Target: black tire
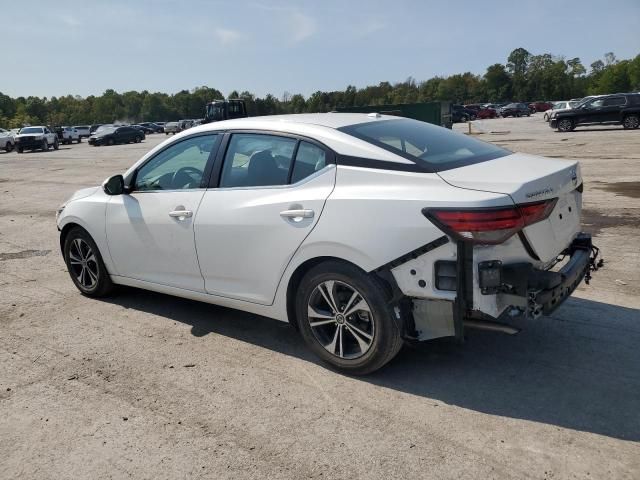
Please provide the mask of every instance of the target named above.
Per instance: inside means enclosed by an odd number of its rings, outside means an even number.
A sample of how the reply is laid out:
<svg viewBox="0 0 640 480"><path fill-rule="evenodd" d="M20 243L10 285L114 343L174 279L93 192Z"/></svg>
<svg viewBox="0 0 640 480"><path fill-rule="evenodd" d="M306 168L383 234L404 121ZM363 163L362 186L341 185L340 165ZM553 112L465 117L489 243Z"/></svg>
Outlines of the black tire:
<svg viewBox="0 0 640 480"><path fill-rule="evenodd" d="M565 118L557 121L557 130L561 132L568 132L574 130L575 127L573 122L574 121L569 118Z"/></svg>
<svg viewBox="0 0 640 480"><path fill-rule="evenodd" d="M75 227L70 230L65 238L63 249L64 259L70 276L73 282L80 292L84 295L92 297L103 297L111 293L114 287L103 261L97 246L87 231L80 227ZM94 260L89 260L86 264L88 269L95 275L96 279L94 285L89 285L89 282L93 281L93 277L88 273L83 276L78 272L84 267L78 265L73 259L77 259L78 245L75 241L80 241L80 245L85 245L89 247L90 251L84 249L84 252L92 253ZM89 278L88 282L83 283L80 278ZM91 258L88 253L86 258Z"/></svg>
<svg viewBox="0 0 640 480"><path fill-rule="evenodd" d="M78 137L77 143L80 144L81 142L82 137Z"/></svg>
<svg viewBox="0 0 640 480"><path fill-rule="evenodd" d="M139 136L136 136L135 139L135 143L140 143L142 140L143 139Z"/></svg>
<svg viewBox="0 0 640 480"><path fill-rule="evenodd" d="M394 311L387 301L389 296L384 284L380 280L352 265L338 261L327 261L311 269L301 280L296 293L296 322L303 338L311 350L323 361L332 367L348 374L361 375L367 374L379 369L396 356L403 344L399 329L394 318ZM309 320L309 305L313 295L319 299L317 287L328 281L334 281L338 285L351 288L351 292L357 292L370 308L370 314L365 322L369 322L372 334L367 350L362 353L362 349L359 345L354 358L346 358L346 353L341 357L336 351L337 331L343 327L345 338L354 347L361 344L356 339L349 327L353 326L350 322L360 322L359 312L346 318L336 314L336 322L322 327L328 329L327 336L333 336L334 353L330 353L328 347L324 347L317 336L323 332L314 333ZM340 298L338 290L334 293L338 303L346 302L345 297ZM339 325L338 317L342 317L343 325Z"/></svg>
<svg viewBox="0 0 640 480"><path fill-rule="evenodd" d="M623 128L626 129L636 129L639 127L640 123L640 117L636 114L629 114L624 117L623 122Z"/></svg>
<svg viewBox="0 0 640 480"><path fill-rule="evenodd" d="M17 153L22 154L24 151L23 147L17 147Z"/></svg>
<svg viewBox="0 0 640 480"><path fill-rule="evenodd" d="M59 144L57 138L54 142L53 147L54 150L58 150L59 148Z"/></svg>
<svg viewBox="0 0 640 480"><path fill-rule="evenodd" d="M111 139L108 139L107 143L109 146L113 146L115 143L113 138L109 138Z"/></svg>
<svg viewBox="0 0 640 480"><path fill-rule="evenodd" d="M48 151L49 148L48 143L46 139L43 139L42 141L41 150L44 151Z"/></svg>
<svg viewBox="0 0 640 480"><path fill-rule="evenodd" d="M12 151L14 147L12 143L13 142L7 142L5 145L5 150L6 152L10 152Z"/></svg>

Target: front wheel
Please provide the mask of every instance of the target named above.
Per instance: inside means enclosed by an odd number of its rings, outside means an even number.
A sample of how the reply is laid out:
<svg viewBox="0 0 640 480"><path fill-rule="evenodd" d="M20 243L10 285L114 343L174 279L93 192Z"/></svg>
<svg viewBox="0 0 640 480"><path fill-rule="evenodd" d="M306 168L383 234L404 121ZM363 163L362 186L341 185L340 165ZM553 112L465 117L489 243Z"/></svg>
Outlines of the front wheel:
<svg viewBox="0 0 640 480"><path fill-rule="evenodd" d="M108 295L113 290L113 284L104 264L99 251L95 243L89 234L83 229L79 227L74 227L66 236L63 249L64 257L67 268L72 280L80 292L87 296L96 297L100 297Z"/></svg>
<svg viewBox="0 0 640 480"><path fill-rule="evenodd" d="M11 142L7 142L5 145L5 151L7 152L11 152L13 149L13 144Z"/></svg>
<svg viewBox="0 0 640 480"><path fill-rule="evenodd" d="M388 296L384 286L381 281L352 265L340 262L331 261L320 264L309 271L300 282L296 297L296 320L305 342L318 357L329 365L346 373L360 375L370 373L382 367L398 353L403 344L398 327L394 319L393 309L386 300Z"/></svg>
<svg viewBox="0 0 640 480"><path fill-rule="evenodd" d="M135 143L140 143L142 140L142 138L138 136L136 136L135 139Z"/></svg>
<svg viewBox="0 0 640 480"><path fill-rule="evenodd" d="M59 148L59 144L57 140L57 138L54 142L53 146L54 150L58 150Z"/></svg>
<svg viewBox="0 0 640 480"><path fill-rule="evenodd" d="M568 132L573 130L575 128L572 120L570 119L562 119L558 121L557 127L558 131L564 132Z"/></svg>
<svg viewBox="0 0 640 480"><path fill-rule="evenodd" d="M631 114L626 116L623 121L623 125L624 129L636 129L640 126L640 121L639 116L635 114Z"/></svg>
<svg viewBox="0 0 640 480"><path fill-rule="evenodd" d="M42 152L43 151L48 151L48 149L49 147L46 139L43 139L41 147Z"/></svg>
<svg viewBox="0 0 640 480"><path fill-rule="evenodd" d="M77 142L79 145L81 142L81 137L78 137Z"/></svg>

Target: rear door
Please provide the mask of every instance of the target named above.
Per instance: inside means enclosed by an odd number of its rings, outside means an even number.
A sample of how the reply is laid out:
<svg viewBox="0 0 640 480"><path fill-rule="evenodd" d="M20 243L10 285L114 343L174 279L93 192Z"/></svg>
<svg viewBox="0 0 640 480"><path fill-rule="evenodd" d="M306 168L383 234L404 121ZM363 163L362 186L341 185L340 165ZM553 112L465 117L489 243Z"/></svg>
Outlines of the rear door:
<svg viewBox="0 0 640 480"><path fill-rule="evenodd" d="M267 305L273 302L278 284L286 267L297 249L318 222L326 200L334 187L336 171L332 152L317 143L288 136L253 132L236 132L226 136L224 149L219 156L211 188L204 195L195 223L196 247L207 293Z"/></svg>
<svg viewBox="0 0 640 480"><path fill-rule="evenodd" d="M614 96L604 99L602 110L602 122L617 122L621 121L621 109L625 107L626 101L625 96Z"/></svg>

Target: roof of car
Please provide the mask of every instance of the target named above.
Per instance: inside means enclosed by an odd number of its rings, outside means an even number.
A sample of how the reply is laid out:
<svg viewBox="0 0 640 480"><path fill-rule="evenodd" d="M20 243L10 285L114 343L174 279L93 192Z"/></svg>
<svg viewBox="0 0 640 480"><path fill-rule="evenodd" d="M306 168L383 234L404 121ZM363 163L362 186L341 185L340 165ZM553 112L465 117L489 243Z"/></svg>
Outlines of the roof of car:
<svg viewBox="0 0 640 480"><path fill-rule="evenodd" d="M382 115L375 113L343 113L331 112L329 113L291 114L285 115L275 115L243 118L223 121L214 123L217 126L228 128L242 128L243 123L251 123L253 124L257 122L264 123L266 128L271 124L288 124L286 123L317 125L336 129L356 124L366 123L378 120L385 120L400 119L401 117L386 115Z"/></svg>

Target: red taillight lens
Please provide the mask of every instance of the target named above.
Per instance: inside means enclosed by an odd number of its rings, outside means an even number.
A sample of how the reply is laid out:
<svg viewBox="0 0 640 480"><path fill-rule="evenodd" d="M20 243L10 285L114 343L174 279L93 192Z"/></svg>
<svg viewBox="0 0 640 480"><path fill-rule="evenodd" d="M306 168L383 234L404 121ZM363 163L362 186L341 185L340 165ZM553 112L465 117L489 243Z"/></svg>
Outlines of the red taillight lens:
<svg viewBox="0 0 640 480"><path fill-rule="evenodd" d="M446 232L455 237L476 243L487 244L498 244L503 242L523 228L527 226L545 219L549 216L555 206L557 199L510 206L485 209L444 210L432 209L424 209L423 213Z"/></svg>

